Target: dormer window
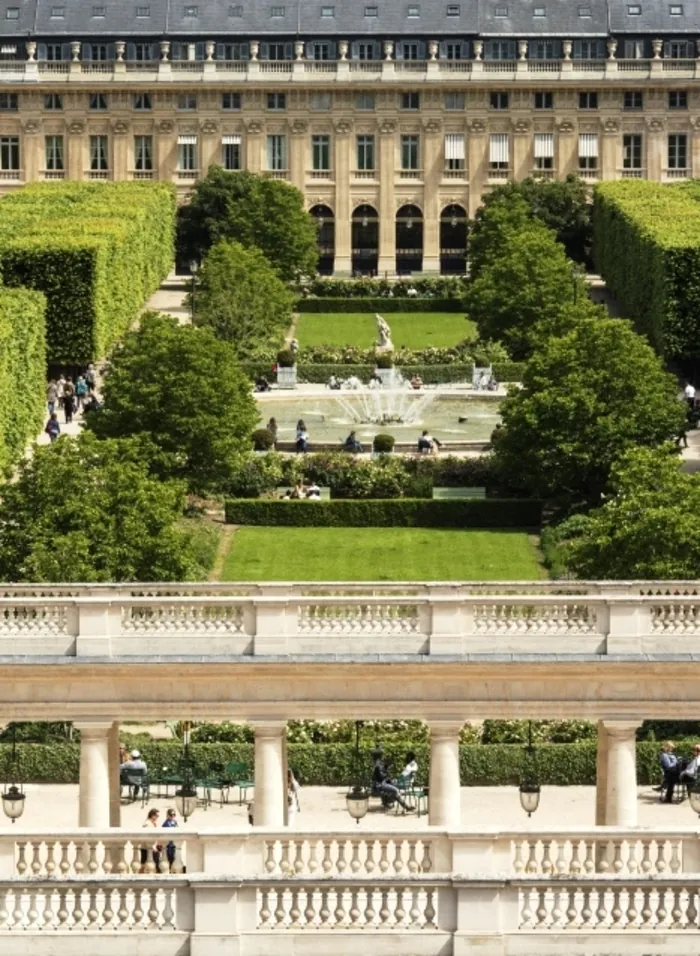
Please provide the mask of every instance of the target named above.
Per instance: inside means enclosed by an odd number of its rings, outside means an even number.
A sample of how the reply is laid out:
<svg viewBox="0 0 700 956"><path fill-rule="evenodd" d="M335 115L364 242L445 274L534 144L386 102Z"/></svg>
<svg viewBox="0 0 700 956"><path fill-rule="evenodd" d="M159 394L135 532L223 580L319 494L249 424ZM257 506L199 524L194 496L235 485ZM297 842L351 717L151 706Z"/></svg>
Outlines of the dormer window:
<svg viewBox="0 0 700 956"><path fill-rule="evenodd" d="M407 15L408 18L420 18L420 7L416 5L408 6Z"/></svg>
<svg viewBox="0 0 700 956"><path fill-rule="evenodd" d="M641 5L634 4L627 6L627 12L628 16L640 16L642 12Z"/></svg>
<svg viewBox="0 0 700 956"><path fill-rule="evenodd" d="M15 20L19 19L19 7L8 7L6 11L6 19L11 20Z"/></svg>
<svg viewBox="0 0 700 956"><path fill-rule="evenodd" d="M669 16L683 16L683 4L670 4L669 7Z"/></svg>
<svg viewBox="0 0 700 956"><path fill-rule="evenodd" d="M273 18L283 18L285 15L285 6L272 6L270 16Z"/></svg>
<svg viewBox="0 0 700 956"><path fill-rule="evenodd" d="M229 7L229 17L241 18L243 14L243 7L239 5Z"/></svg>
<svg viewBox="0 0 700 956"><path fill-rule="evenodd" d="M378 17L378 8L375 6L365 6L364 11L364 16L367 18L374 17Z"/></svg>
<svg viewBox="0 0 700 956"><path fill-rule="evenodd" d="M184 17L189 18L194 18L198 17L198 6L186 6L184 9Z"/></svg>
<svg viewBox="0 0 700 956"><path fill-rule="evenodd" d="M580 6L578 9L578 16L581 18L588 18L592 17L592 8L588 6Z"/></svg>
<svg viewBox="0 0 700 956"><path fill-rule="evenodd" d="M330 6L326 6L321 8L321 18L333 18L335 14L334 11L334 7Z"/></svg>
<svg viewBox="0 0 700 956"><path fill-rule="evenodd" d="M546 7L535 7L533 11L533 16L537 18L542 18L546 16Z"/></svg>
<svg viewBox="0 0 700 956"><path fill-rule="evenodd" d="M65 14L65 8L62 6L56 6L51 8L51 18L64 18Z"/></svg>
<svg viewBox="0 0 700 956"><path fill-rule="evenodd" d="M92 11L92 18L105 18L105 6L93 6Z"/></svg>
<svg viewBox="0 0 700 956"><path fill-rule="evenodd" d="M494 13L495 18L507 18L508 14L508 6L496 6Z"/></svg>
<svg viewBox="0 0 700 956"><path fill-rule="evenodd" d="M141 6L136 8L136 18L146 18L150 17L150 6Z"/></svg>
<svg viewBox="0 0 700 956"><path fill-rule="evenodd" d="M460 15L460 6L457 4L451 4L447 6L446 16L450 18L459 17Z"/></svg>

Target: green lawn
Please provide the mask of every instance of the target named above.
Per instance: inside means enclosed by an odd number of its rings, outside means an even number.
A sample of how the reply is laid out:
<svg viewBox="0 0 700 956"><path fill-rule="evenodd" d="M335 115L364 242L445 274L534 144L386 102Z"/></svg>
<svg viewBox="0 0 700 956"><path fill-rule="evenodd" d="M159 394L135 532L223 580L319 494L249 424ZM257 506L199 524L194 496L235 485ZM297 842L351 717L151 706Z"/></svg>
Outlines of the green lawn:
<svg viewBox="0 0 700 956"><path fill-rule="evenodd" d="M392 331L392 340L395 348L419 349L431 346L438 347L450 347L468 338L476 338L475 324L460 313L433 313L389 313L384 316ZM304 313L299 316L296 333L300 346L318 345L343 346L352 345L369 349L376 341L377 333L374 313Z"/></svg>
<svg viewBox="0 0 700 956"><path fill-rule="evenodd" d="M265 581L356 581L539 580L545 577L533 539L526 532L508 531L385 528L302 528L242 527L235 531L221 578L226 581L258 580Z"/></svg>

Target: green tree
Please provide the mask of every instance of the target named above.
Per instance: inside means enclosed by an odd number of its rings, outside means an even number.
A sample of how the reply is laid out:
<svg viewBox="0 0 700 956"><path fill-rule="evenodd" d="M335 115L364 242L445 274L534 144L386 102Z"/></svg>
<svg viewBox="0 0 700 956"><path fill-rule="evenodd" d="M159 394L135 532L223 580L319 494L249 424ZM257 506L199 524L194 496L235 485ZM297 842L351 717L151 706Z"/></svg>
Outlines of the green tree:
<svg viewBox="0 0 700 956"><path fill-rule="evenodd" d="M114 354L105 378L103 408L87 415L87 426L100 438L143 436L154 450L151 459L152 470L161 477L184 479L190 491L204 494L225 487L238 451L250 449L251 433L259 418L249 381L240 368L233 347L217 339L210 330L179 325L176 319L154 313L143 315L139 329L129 333Z"/></svg>
<svg viewBox="0 0 700 956"><path fill-rule="evenodd" d="M491 199L488 205L482 205L477 211L475 219L470 228L469 235L469 275L473 281L501 255L501 248L507 237L525 230L532 221L531 211L526 201L520 196L510 196L501 195Z"/></svg>
<svg viewBox="0 0 700 956"><path fill-rule="evenodd" d="M306 212L302 193L290 184L247 172L230 172L214 165L205 177L196 183L189 203L181 207L179 214L178 246L181 257L201 261L209 248L222 239L238 241L247 247L257 246L281 278L287 282L315 272L318 259L317 231L311 216Z"/></svg>
<svg viewBox="0 0 700 956"><path fill-rule="evenodd" d="M198 274L195 304L195 324L211 329L218 338L231 343L240 357L245 358L257 347L281 347L285 331L290 327L295 298L283 281L277 275L259 248L246 248L237 241L220 241L210 249Z"/></svg>
<svg viewBox="0 0 700 956"><path fill-rule="evenodd" d="M545 497L561 496L569 502L583 501L595 506L609 489L611 468L629 448L636 446L656 446L677 436L685 421L686 406L678 401L675 381L664 369L650 346L624 320L582 320L568 335L542 343L542 349L527 362L521 389L511 393L501 406L503 425L495 450L496 463L510 482L518 482L533 495Z"/></svg>
<svg viewBox="0 0 700 956"><path fill-rule="evenodd" d="M489 215L492 206L505 202L509 206L517 201L525 203L529 216L538 220L555 232L557 240L564 246L568 256L575 261L583 263L589 262L592 242L592 209L586 185L578 176L571 174L563 181L528 178L519 182L509 182L495 187L483 198L483 205L476 216L475 229L478 233L480 222Z"/></svg>
<svg viewBox="0 0 700 956"><path fill-rule="evenodd" d="M134 440L99 441L87 432L77 439L63 437L50 446L36 447L31 458L22 462L15 482L4 485L0 502L0 580L7 581L57 582L72 581L90 582L188 580L199 575L187 534L176 527L185 503L185 488L183 483L162 482L151 476L140 443Z"/></svg>
<svg viewBox="0 0 700 956"><path fill-rule="evenodd" d="M519 229L514 227L511 222L490 243L491 258L468 287L465 302L469 317L477 323L481 340L493 339L502 341L515 360L525 359L536 349L541 339L563 334L572 328L577 321L600 311L589 300L584 280L574 272L563 248L545 226L532 220Z"/></svg>
<svg viewBox="0 0 700 956"><path fill-rule="evenodd" d="M562 523L556 530L564 556L565 567L569 572L588 579L695 579L700 577L700 475L684 473L673 447L631 449L613 468L610 481L613 497L591 513Z"/></svg>

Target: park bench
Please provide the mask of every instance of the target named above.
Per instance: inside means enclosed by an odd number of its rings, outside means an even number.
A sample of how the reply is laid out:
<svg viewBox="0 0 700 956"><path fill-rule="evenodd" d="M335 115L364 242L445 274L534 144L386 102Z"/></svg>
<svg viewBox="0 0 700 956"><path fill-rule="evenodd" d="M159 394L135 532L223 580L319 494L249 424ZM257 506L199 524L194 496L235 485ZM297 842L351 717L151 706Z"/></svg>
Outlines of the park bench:
<svg viewBox="0 0 700 956"><path fill-rule="evenodd" d="M320 500L330 500L331 496L331 491L329 486L320 486ZM289 486L277 486L275 493L275 497L279 499L287 492L293 489Z"/></svg>
<svg viewBox="0 0 700 956"><path fill-rule="evenodd" d="M482 499L486 498L486 487L433 487L432 498L440 500L469 499Z"/></svg>

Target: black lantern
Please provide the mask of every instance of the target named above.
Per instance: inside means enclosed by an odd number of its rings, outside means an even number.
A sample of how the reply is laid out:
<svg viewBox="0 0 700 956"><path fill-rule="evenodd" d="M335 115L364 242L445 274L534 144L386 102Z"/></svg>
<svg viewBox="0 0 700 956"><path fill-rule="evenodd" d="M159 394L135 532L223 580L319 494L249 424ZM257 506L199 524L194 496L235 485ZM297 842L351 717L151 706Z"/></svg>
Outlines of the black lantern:
<svg viewBox="0 0 700 956"><path fill-rule="evenodd" d="M700 780L693 780L688 789L689 802L692 810L700 816Z"/></svg>
<svg viewBox="0 0 700 956"><path fill-rule="evenodd" d="M528 721L528 741L525 751L525 758L521 775L521 782L519 788L520 801L522 807L529 817L538 809L541 791L538 777L536 751L532 741L532 722Z"/></svg>
<svg viewBox="0 0 700 956"><path fill-rule="evenodd" d="M4 813L14 824L15 820L22 816L25 804L25 797L21 781L21 771L16 749L16 729L13 723L12 730L12 747L6 771L6 782L3 793L0 797Z"/></svg>
<svg viewBox="0 0 700 956"><path fill-rule="evenodd" d="M175 802L178 810L185 823L197 808L197 799L195 767L189 752L190 734L190 724L186 721L183 734L184 744L183 756L180 763L182 779L181 787L175 793Z"/></svg>
<svg viewBox="0 0 700 956"><path fill-rule="evenodd" d="M356 721L356 735L354 761L354 770L355 782L349 790L346 796L346 803L349 814L355 819L357 823L365 816L368 810L370 793L367 789L361 782L361 762L359 746L361 721Z"/></svg>
<svg viewBox="0 0 700 956"><path fill-rule="evenodd" d="M199 267L199 263L194 259L189 262L190 271L192 276L191 297L191 314L192 322L194 322L195 316L195 307L196 285L196 277Z"/></svg>

